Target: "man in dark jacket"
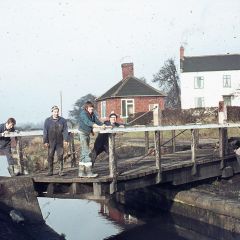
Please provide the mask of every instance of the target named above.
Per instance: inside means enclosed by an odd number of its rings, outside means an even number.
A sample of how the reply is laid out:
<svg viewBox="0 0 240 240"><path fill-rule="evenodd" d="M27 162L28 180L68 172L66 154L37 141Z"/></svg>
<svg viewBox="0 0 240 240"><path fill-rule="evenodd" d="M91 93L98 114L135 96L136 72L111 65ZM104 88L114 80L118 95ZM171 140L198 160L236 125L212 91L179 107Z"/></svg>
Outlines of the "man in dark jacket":
<svg viewBox="0 0 240 240"><path fill-rule="evenodd" d="M6 155L9 167L8 166L8 170L11 176L18 175L19 175L19 171L18 173L14 167L15 161L12 156L11 149L11 138L9 137L4 137L5 132L6 133L13 132L15 131L16 120L13 118L9 118L6 123L0 124L0 135L4 135L0 137L0 152L3 152L4 155Z"/></svg>
<svg viewBox="0 0 240 240"><path fill-rule="evenodd" d="M94 146L94 147L91 153L92 161L95 162L95 160L99 154L105 151L108 155L109 153L109 145L108 138L109 134L105 133L99 133L95 141ZM113 111L109 116L109 120L105 121L104 123L106 126L107 127L111 126L112 128L117 127L124 127L124 125L117 122L117 118L118 116Z"/></svg>
<svg viewBox="0 0 240 240"><path fill-rule="evenodd" d="M105 128L105 126L97 117L94 112L94 106L92 102L88 101L84 104L84 106L80 114L80 120L79 124L80 136L80 144L81 150L80 154L79 167L79 172L78 176L81 177L96 177L99 175L92 172L92 160L90 157L90 145L89 147L90 141L90 134L93 133L93 128Z"/></svg>
<svg viewBox="0 0 240 240"><path fill-rule="evenodd" d="M51 110L52 112L52 116L46 119L44 125L43 137L43 141L44 145L48 148L48 166L49 168L47 176L52 176L53 174L53 170L54 154L56 150L59 164L59 175L63 177L63 155L64 151L63 146L65 142L67 146L68 144L68 131L67 122L64 118L59 116L59 109L57 106L53 106Z"/></svg>

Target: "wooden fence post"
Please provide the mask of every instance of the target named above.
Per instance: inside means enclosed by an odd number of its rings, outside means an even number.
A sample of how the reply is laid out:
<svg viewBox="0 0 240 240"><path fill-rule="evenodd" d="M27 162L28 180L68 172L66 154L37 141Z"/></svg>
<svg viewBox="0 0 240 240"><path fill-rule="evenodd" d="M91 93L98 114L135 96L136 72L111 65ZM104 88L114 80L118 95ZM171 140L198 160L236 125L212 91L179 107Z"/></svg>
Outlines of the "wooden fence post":
<svg viewBox="0 0 240 240"><path fill-rule="evenodd" d="M155 131L154 137L155 143L155 151L156 163L156 167L158 170L157 182L158 184L161 180L162 169L161 166L161 152L160 137L160 131Z"/></svg>
<svg viewBox="0 0 240 240"><path fill-rule="evenodd" d="M228 139L227 128L219 128L219 156L221 159L220 169L223 169L224 167L224 156L228 154Z"/></svg>
<svg viewBox="0 0 240 240"><path fill-rule="evenodd" d="M196 157L197 141L197 135L198 135L196 130L195 129L191 129L191 148L192 156L191 158L193 163L192 172L191 174L194 175L198 174L197 173Z"/></svg>
<svg viewBox="0 0 240 240"><path fill-rule="evenodd" d="M115 151L115 133L111 133L113 134L109 134L108 141L109 139L109 168L110 176L113 179L111 184L110 185L110 194L111 194L117 191L117 165Z"/></svg>
<svg viewBox="0 0 240 240"><path fill-rule="evenodd" d="M148 154L149 146L149 132L147 131L143 132L145 133L145 154Z"/></svg>

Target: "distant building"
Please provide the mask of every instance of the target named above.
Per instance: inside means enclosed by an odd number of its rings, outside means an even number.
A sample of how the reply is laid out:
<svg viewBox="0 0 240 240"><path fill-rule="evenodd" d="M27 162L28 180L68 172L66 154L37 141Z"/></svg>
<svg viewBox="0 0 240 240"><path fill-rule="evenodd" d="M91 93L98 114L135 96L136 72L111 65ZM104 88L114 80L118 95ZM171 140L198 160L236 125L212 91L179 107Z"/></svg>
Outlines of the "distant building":
<svg viewBox="0 0 240 240"><path fill-rule="evenodd" d="M180 49L180 67L181 95L181 99L182 109L196 108L201 107L217 107L219 102L223 100L226 105L236 106L240 106L240 54L213 55L203 56L184 56L184 49L182 46Z"/></svg>
<svg viewBox="0 0 240 240"><path fill-rule="evenodd" d="M165 95L161 92L147 84L143 81L139 79L134 76L134 72L133 63L124 63L121 65L122 69L122 80L120 81L108 90L102 95L96 99L98 106L98 111L99 117L104 121L112 111L119 115L120 119L125 122L127 118L137 113L142 112L147 112L151 109L156 106L160 107L160 109L164 110L164 99Z"/></svg>

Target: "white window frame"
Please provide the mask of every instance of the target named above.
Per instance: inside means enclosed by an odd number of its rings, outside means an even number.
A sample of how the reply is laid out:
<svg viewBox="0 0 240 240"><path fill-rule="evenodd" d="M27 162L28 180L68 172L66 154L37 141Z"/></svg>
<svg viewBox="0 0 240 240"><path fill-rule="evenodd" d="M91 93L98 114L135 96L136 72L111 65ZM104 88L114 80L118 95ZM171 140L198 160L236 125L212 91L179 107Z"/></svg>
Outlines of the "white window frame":
<svg viewBox="0 0 240 240"><path fill-rule="evenodd" d="M107 111L106 106L106 101L101 101L101 118L106 118L106 109Z"/></svg>
<svg viewBox="0 0 240 240"><path fill-rule="evenodd" d="M198 108L205 107L205 104L204 97L196 97L195 96L194 101L195 108ZM199 101L200 98L201 100L201 105L203 106L200 106L198 105Z"/></svg>
<svg viewBox="0 0 240 240"><path fill-rule="evenodd" d="M197 76L195 77L194 78L194 89L203 89L204 87L204 77L202 76ZM200 86L198 85L198 81L200 81Z"/></svg>
<svg viewBox="0 0 240 240"><path fill-rule="evenodd" d="M227 74L223 75L223 88L231 88L231 75Z"/></svg>
<svg viewBox="0 0 240 240"><path fill-rule="evenodd" d="M128 105L132 105L133 107L133 115L135 112L135 106L134 99L121 99L121 118L126 118L130 117L127 115L128 113L127 108L128 110ZM123 101L126 101L125 104L126 104L125 108L126 108L126 116L123 115ZM131 102L133 103L127 103L127 101L133 101Z"/></svg>

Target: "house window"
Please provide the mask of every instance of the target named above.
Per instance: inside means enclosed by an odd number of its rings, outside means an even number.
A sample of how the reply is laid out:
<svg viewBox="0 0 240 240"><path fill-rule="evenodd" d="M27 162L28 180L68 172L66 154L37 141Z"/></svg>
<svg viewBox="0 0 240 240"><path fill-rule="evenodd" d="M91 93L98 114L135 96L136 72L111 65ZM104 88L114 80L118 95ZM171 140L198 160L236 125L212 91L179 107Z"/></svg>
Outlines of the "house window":
<svg viewBox="0 0 240 240"><path fill-rule="evenodd" d="M231 96L223 96L224 105L227 106L231 106Z"/></svg>
<svg viewBox="0 0 240 240"><path fill-rule="evenodd" d="M223 75L223 87L226 88L231 88L231 75Z"/></svg>
<svg viewBox="0 0 240 240"><path fill-rule="evenodd" d="M202 97L197 97L193 100L195 100L195 108L200 108L205 106L204 102L204 98Z"/></svg>
<svg viewBox="0 0 240 240"><path fill-rule="evenodd" d="M101 104L101 118L106 118L106 101L102 101Z"/></svg>
<svg viewBox="0 0 240 240"><path fill-rule="evenodd" d="M197 89L203 89L204 87L204 77L202 76L197 76L199 77L194 77L194 88Z"/></svg>
<svg viewBox="0 0 240 240"><path fill-rule="evenodd" d="M132 99L122 99L121 102L121 117L128 117L132 114L134 113L134 100Z"/></svg>

